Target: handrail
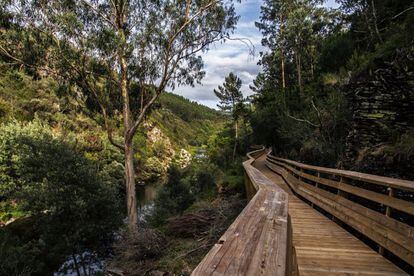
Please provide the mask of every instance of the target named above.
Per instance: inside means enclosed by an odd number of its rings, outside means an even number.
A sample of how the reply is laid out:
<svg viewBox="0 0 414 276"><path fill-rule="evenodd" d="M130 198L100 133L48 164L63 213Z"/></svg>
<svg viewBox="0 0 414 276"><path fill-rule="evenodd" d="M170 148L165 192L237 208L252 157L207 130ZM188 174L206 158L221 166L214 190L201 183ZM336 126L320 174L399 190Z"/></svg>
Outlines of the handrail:
<svg viewBox="0 0 414 276"><path fill-rule="evenodd" d="M413 200L414 182L410 181L355 172L307 165L294 161L273 156L269 153L266 159L266 165L272 170L282 176L294 192L335 217L337 219L361 233L379 245L379 252L383 254L385 249L409 264L414 266L414 229L412 225L414 217L414 204ZM411 196L405 198L401 195L401 191ZM388 193L384 194L384 187L388 187Z"/></svg>
<svg viewBox="0 0 414 276"><path fill-rule="evenodd" d="M272 159L278 160L301 168L306 170L310 170L318 172L323 173L331 174L348 178L356 180L392 188L395 188L408 191L414 191L414 181L411 181L393 178L375 175L358 172L330 168L314 166L305 164L290 160L277 157L271 156Z"/></svg>
<svg viewBox="0 0 414 276"><path fill-rule="evenodd" d="M220 239L213 247L195 269L192 275L286 275L291 269L291 264L292 256L286 256L292 253L290 241L288 235L289 231L288 216L288 197L287 193L277 186L267 178L258 170L251 165L255 160L265 152L264 146L263 148L247 153L248 160L242 163L245 171L246 189L249 198L249 191L251 198L248 204Z"/></svg>

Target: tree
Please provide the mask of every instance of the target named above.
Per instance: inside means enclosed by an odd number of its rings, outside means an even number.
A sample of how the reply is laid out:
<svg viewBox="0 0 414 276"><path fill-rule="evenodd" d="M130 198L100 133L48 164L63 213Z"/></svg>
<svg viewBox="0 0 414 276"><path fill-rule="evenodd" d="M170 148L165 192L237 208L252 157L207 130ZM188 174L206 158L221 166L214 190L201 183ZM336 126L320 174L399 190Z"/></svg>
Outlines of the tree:
<svg viewBox="0 0 414 276"><path fill-rule="evenodd" d="M279 58L280 64L280 81L283 91L286 87L285 66L286 54L285 31L286 21L288 14L290 4L291 6L291 1L281 0L277 1L273 0L265 0L261 7L261 11L260 22L256 22L255 24L261 31L264 36L262 40L262 45L270 48L274 53L273 59ZM279 55L275 54L279 51Z"/></svg>
<svg viewBox="0 0 414 276"><path fill-rule="evenodd" d="M260 64L264 66L264 71L271 77L278 76L274 82L281 91L286 92L286 83L293 83L289 85L293 87L294 79L289 79L288 75L292 75L296 77L296 84L300 91L302 91L306 80L314 78L316 68L318 49L323 38L330 29L329 25L333 19L333 12L321 7L322 1L318 0L286 1L287 0L267 0L262 4L260 22L256 22L256 26L260 29L263 35L262 45L268 48L268 51L262 53ZM280 63L280 67L275 65Z"/></svg>
<svg viewBox="0 0 414 276"><path fill-rule="evenodd" d="M37 1L25 0L23 1L6 1L3 9L14 15L14 21L28 32L42 34L32 39L43 39L49 43L44 51L44 71L69 85L76 84L76 88L71 90L77 93L81 92L81 100L85 102L90 109L98 111L111 143L122 151L125 157L125 179L126 185L128 218L130 229L135 230L137 223L137 214L135 188L134 146L133 138L154 103L162 92L168 87L184 84L192 85L204 76L202 58L197 54L207 50L209 44L222 40L230 35L238 18L235 14L231 0L209 0L205 1L179 0L164 1L136 0L82 0L78 1L70 0ZM21 63L30 68L37 65L23 59L19 56L20 45L6 40L0 44L1 53L13 63ZM122 117L123 138L118 140L113 133L117 115Z"/></svg>
<svg viewBox="0 0 414 276"><path fill-rule="evenodd" d="M242 81L235 74L231 72L225 79L223 86L218 86L218 90L214 89L214 93L219 99L221 103L217 106L223 111L232 114L234 124L235 134L235 141L233 151L233 162L235 158L237 146L238 136L238 123L239 119L242 115L245 110L244 105L244 100L243 95L241 91Z"/></svg>

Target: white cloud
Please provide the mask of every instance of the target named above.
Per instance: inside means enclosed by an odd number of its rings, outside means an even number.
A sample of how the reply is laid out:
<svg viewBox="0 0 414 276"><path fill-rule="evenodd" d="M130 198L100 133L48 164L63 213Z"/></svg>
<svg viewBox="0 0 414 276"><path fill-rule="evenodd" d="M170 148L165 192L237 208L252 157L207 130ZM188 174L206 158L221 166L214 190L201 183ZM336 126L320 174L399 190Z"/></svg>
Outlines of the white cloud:
<svg viewBox="0 0 414 276"><path fill-rule="evenodd" d="M228 40L224 43L217 43L211 46L207 53L202 54L206 75L202 81L202 85L196 85L195 87L185 86L176 88L173 92L208 106L215 108L218 102L216 97L213 92L213 89L222 84L228 73L233 72L241 78L243 82L242 91L245 96L251 95L249 86L261 68L257 65L258 59L258 54L261 48L260 42L262 37L259 31L255 26L254 22L258 20L261 4L261 0L248 0L236 4L236 12L241 16L234 34L232 38L248 38L255 47L255 56L250 55L249 48L245 44L238 40Z"/></svg>
<svg viewBox="0 0 414 276"><path fill-rule="evenodd" d="M176 88L174 92L190 99L206 105L215 108L218 102L212 90L222 83L229 72L233 72L241 78L243 82L242 91L245 96L253 94L249 87L255 77L259 73L260 68L257 64L259 58L258 54L262 49L261 42L262 36L259 30L255 26L255 21L259 21L261 0L242 0L242 2L236 4L236 12L241 16L236 30L232 38L248 38L255 47L255 56L250 56L248 47L240 41L234 40L229 40L224 43L219 43L212 45L207 53L202 54L205 66L206 76L202 81L202 85L197 85L194 87L185 86ZM333 0L328 0L323 6L335 8L339 5Z"/></svg>

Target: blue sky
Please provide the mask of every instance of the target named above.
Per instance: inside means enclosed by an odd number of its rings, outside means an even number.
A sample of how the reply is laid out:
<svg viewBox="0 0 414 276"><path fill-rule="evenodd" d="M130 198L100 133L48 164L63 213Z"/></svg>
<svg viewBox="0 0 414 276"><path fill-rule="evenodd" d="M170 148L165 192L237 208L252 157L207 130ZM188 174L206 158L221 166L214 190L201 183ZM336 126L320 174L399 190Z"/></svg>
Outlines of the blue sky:
<svg viewBox="0 0 414 276"><path fill-rule="evenodd" d="M172 92L178 94L197 102L215 108L218 102L213 92L214 88L223 83L224 78L228 73L233 72L239 76L243 82L242 91L245 96L252 94L249 87L255 77L260 70L260 66L257 65L259 54L262 48L260 43L262 36L258 29L256 28L254 23L259 20L260 12L260 7L263 0L241 0L242 2L236 4L236 11L240 18L235 32L232 38L248 38L255 45L255 52L252 56L248 47L239 41L232 40L217 44L211 46L207 53L202 54L206 74L201 84L194 87L186 86L178 87ZM334 0L328 0L324 5L328 7L338 7Z"/></svg>

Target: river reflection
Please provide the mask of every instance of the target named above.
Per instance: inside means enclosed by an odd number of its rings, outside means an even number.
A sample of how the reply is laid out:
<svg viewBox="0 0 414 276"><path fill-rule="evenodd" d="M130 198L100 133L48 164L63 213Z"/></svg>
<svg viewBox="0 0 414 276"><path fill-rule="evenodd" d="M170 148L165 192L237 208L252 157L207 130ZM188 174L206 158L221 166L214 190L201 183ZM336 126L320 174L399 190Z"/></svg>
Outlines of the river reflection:
<svg viewBox="0 0 414 276"><path fill-rule="evenodd" d="M159 182L146 184L144 185L137 185L136 187L138 215L139 221L141 223L146 223L146 217L152 213L154 209L154 201L156 197L157 193L162 185L162 181ZM105 263L105 259L100 257L96 254L86 251L82 253L83 255L83 259L87 259L89 263L85 264L87 269L92 275L96 273L104 271ZM54 276L77 276L77 275L72 257L68 257L68 259L63 263L58 272L54 272ZM81 259L79 254L75 255L78 262L80 263Z"/></svg>
<svg viewBox="0 0 414 276"><path fill-rule="evenodd" d="M146 184L144 185L137 185L136 189L137 197L137 204L139 221L145 223L146 221L145 217L149 215L153 212L154 206L154 201L161 186L163 185L161 181L159 182Z"/></svg>

